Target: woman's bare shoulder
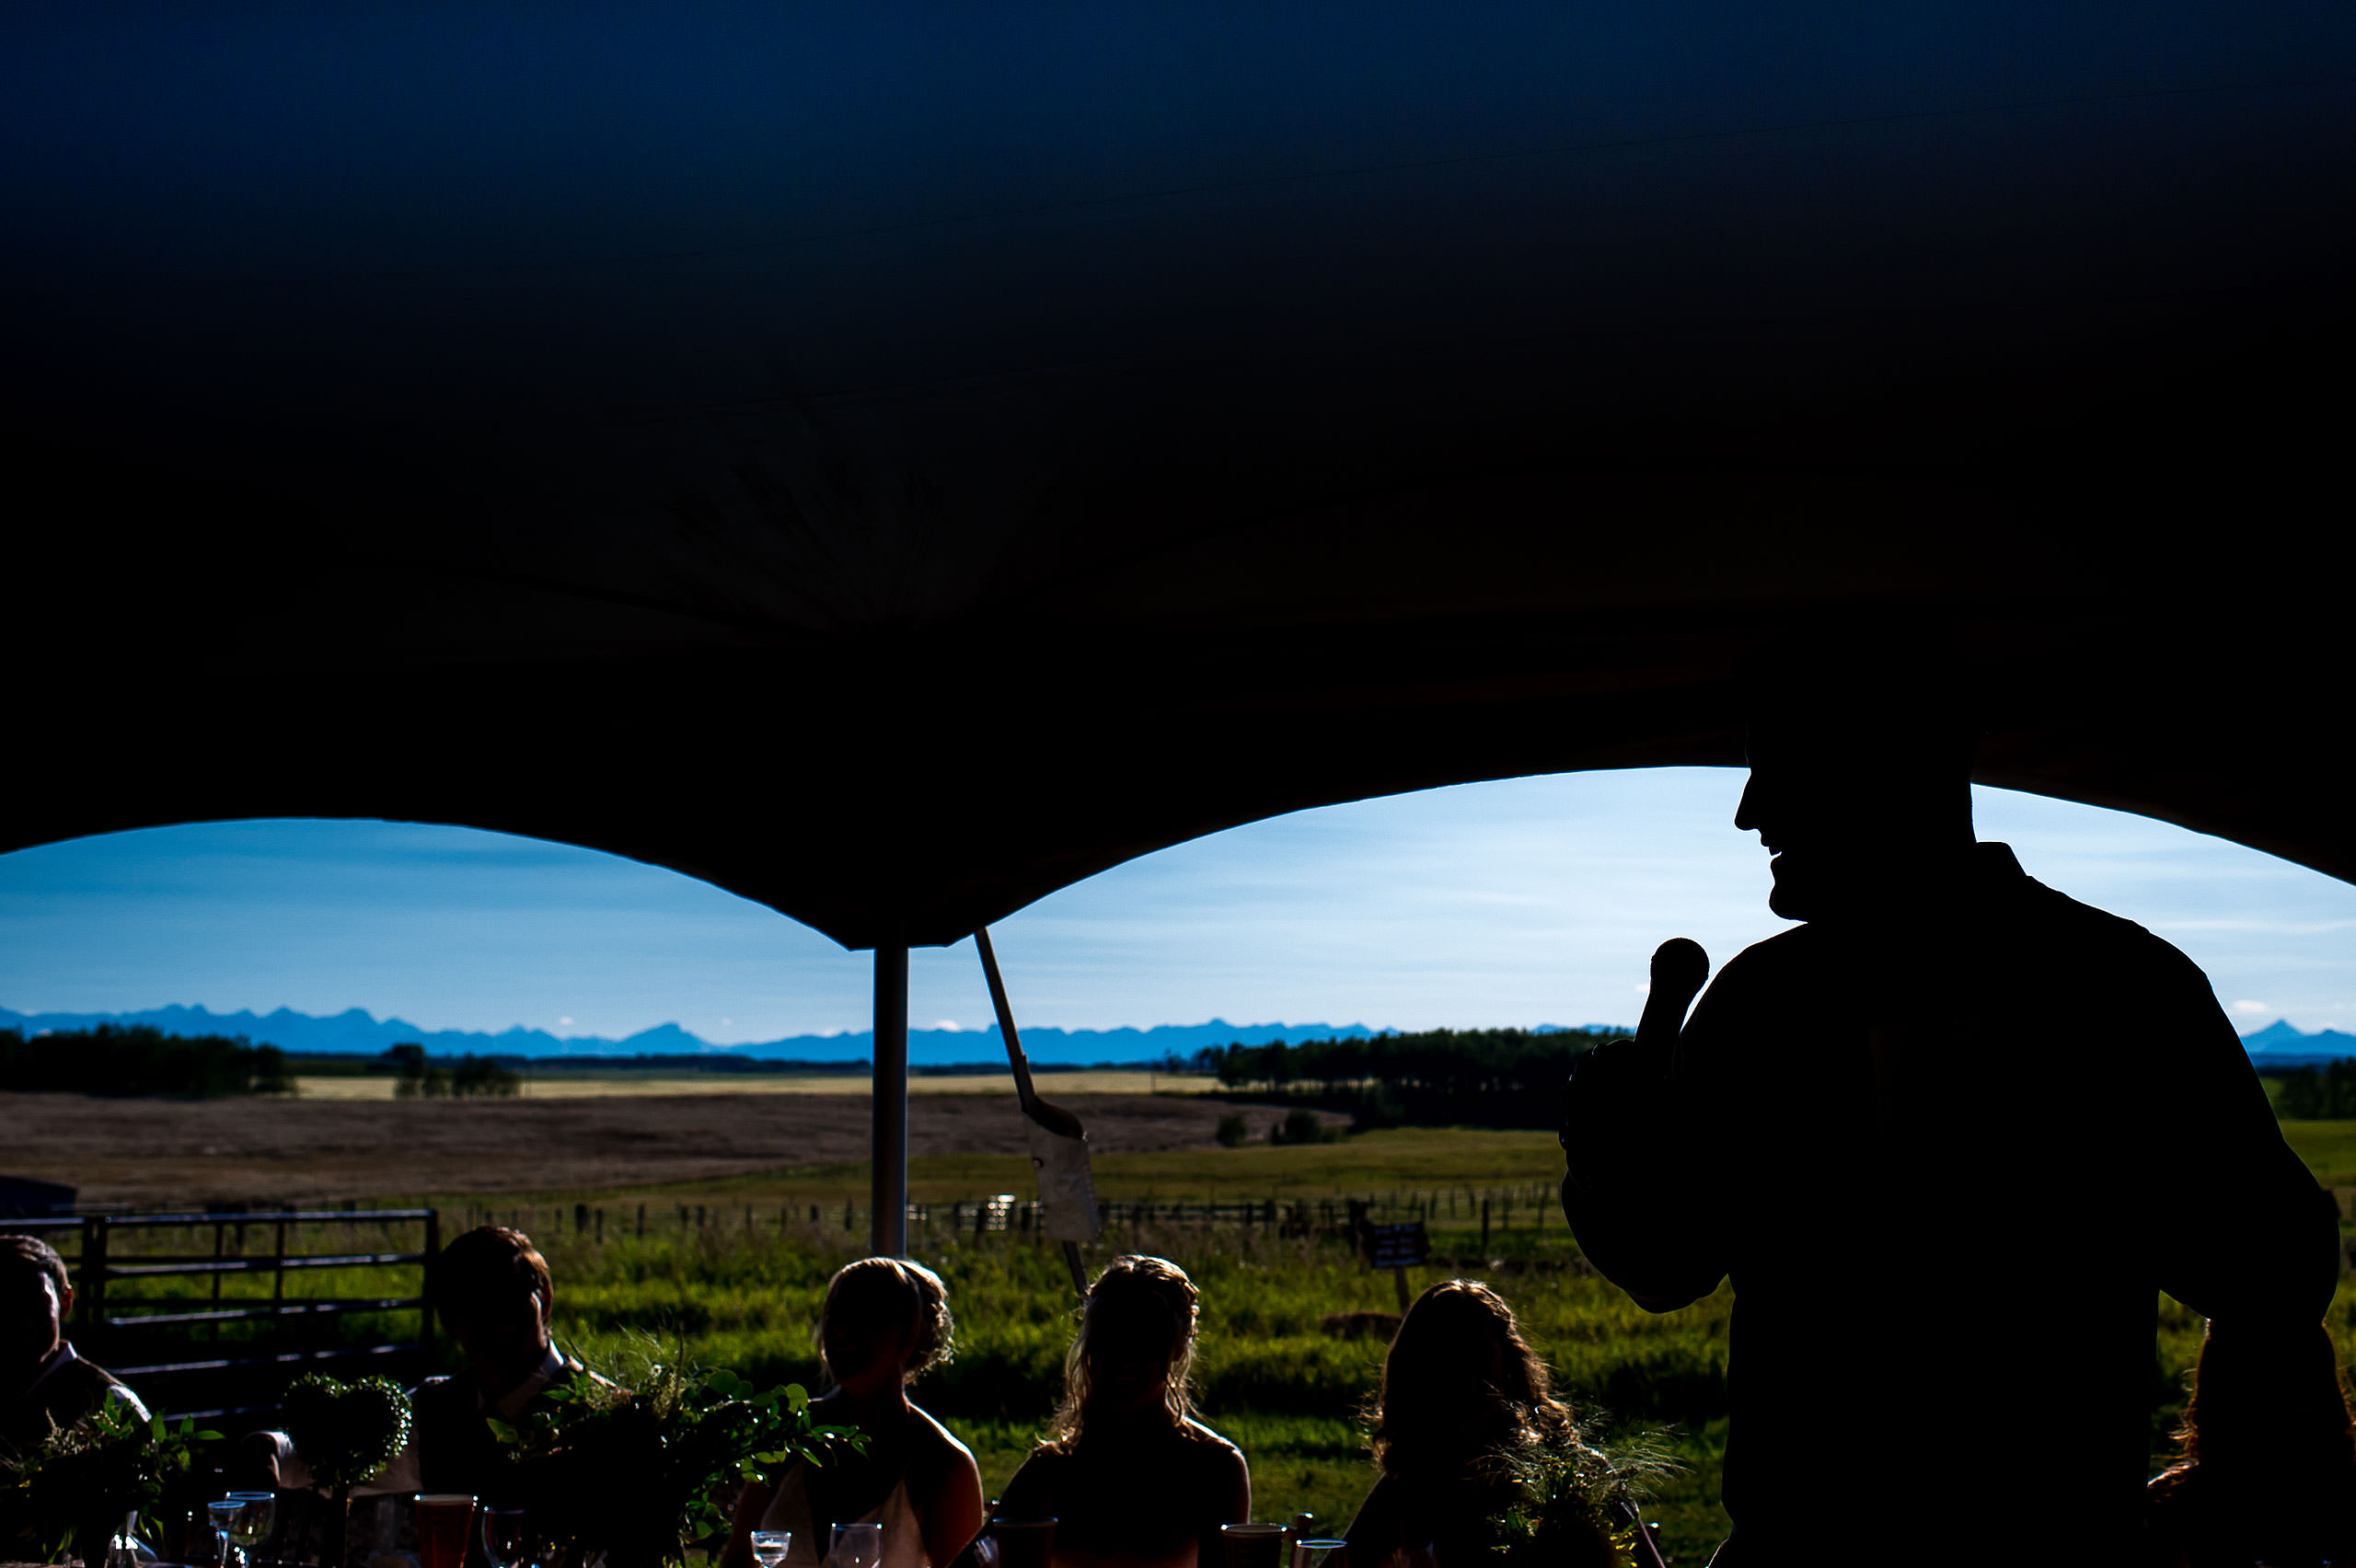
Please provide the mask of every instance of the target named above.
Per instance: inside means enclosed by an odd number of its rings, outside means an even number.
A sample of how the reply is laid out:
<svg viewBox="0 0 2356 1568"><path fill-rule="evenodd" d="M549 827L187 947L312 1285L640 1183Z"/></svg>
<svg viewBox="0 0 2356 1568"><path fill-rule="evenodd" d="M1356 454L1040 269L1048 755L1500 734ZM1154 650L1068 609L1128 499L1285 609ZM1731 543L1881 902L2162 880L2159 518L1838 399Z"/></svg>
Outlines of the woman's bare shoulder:
<svg viewBox="0 0 2356 1568"><path fill-rule="evenodd" d="M1185 1425L1186 1435L1195 1441L1188 1445L1195 1458L1191 1461L1200 1468L1199 1472L1207 1479L1217 1477L1234 1486L1248 1488L1250 1470L1246 1456L1235 1443L1204 1424L1190 1419Z"/></svg>
<svg viewBox="0 0 2356 1568"><path fill-rule="evenodd" d="M917 1421L917 1429L922 1441L929 1447L939 1451L959 1455L971 1461L973 1457L967 1446L930 1412L918 1406L910 1405L910 1409Z"/></svg>
<svg viewBox="0 0 2356 1568"><path fill-rule="evenodd" d="M1241 1448L1231 1441L1198 1420L1188 1418L1184 1424L1185 1435L1196 1442L1242 1458L1242 1455Z"/></svg>

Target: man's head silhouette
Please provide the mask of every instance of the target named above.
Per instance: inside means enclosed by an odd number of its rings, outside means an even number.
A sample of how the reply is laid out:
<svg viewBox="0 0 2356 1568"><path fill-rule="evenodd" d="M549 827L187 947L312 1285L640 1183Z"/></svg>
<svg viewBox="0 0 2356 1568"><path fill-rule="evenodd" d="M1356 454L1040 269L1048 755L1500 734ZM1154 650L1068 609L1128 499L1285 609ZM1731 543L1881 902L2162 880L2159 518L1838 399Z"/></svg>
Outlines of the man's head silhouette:
<svg viewBox="0 0 2356 1568"><path fill-rule="evenodd" d="M1746 747L1751 772L1734 822L1743 831L1756 831L1773 858L1773 911L1786 918L1810 921L1866 917L1943 900L1968 870L1973 835L1969 785L1975 736L1953 681L1931 661L1899 657L1880 640L1860 638L1854 644L1786 660L1758 683Z"/></svg>

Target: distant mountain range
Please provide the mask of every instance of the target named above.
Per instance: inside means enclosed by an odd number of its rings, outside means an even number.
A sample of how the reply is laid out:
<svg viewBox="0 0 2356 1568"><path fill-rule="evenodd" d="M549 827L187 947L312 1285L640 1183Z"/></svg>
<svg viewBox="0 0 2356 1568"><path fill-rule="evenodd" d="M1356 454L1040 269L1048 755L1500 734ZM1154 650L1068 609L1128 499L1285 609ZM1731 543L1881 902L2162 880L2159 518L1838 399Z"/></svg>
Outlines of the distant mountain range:
<svg viewBox="0 0 2356 1568"><path fill-rule="evenodd" d="M434 1055L496 1055L520 1057L695 1055L821 1062L863 1061L872 1055L872 1032L862 1031L728 1045L711 1043L671 1022L618 1040L591 1036L564 1037L518 1027L497 1032L425 1030L395 1017L379 1020L361 1008L324 1018L294 1011L214 1013L202 1007L173 1006L138 1012L23 1014L0 1007L0 1027L30 1035L50 1031L89 1029L100 1023L147 1024L172 1034L237 1034L300 1055L377 1055L396 1043L420 1042ZM1387 1032L1360 1023L1334 1026L1320 1022L1233 1024L1215 1018L1207 1023L1102 1030L1022 1029L1026 1054L1036 1062L1057 1065L1146 1062L1228 1043L1368 1037ZM2250 1056L2262 1064L2356 1057L2356 1034L2327 1029L2308 1032L2280 1020L2242 1038ZM914 1065L937 1066L999 1060L1003 1056L997 1027L982 1030L909 1030L909 1055ZM1542 1024L1538 1032L1558 1032L1567 1026Z"/></svg>
<svg viewBox="0 0 2356 1568"><path fill-rule="evenodd" d="M358 1007L327 1018L280 1009L262 1015L247 1009L226 1014L178 1005L139 1012L23 1014L0 1007L0 1026L30 1035L49 1031L89 1029L102 1023L151 1025L170 1035L237 1034L300 1055L376 1055L398 1043L419 1042L433 1055L490 1055L527 1057L706 1055L743 1058L837 1062L867 1060L872 1052L872 1031L795 1036L755 1043L716 1045L670 1022L618 1040L586 1036L563 1037L519 1027L498 1032L428 1031L394 1017L380 1020ZM1279 1023L1232 1024L1215 1019L1204 1024L1069 1031L1048 1027L1022 1029L1026 1055L1036 1062L1057 1065L1154 1061L1172 1053L1186 1057L1207 1046L1341 1037L1362 1038L1383 1032L1362 1024ZM993 1025L985 1031L909 1030L909 1056L913 1065L938 1066L1003 1059L999 1030Z"/></svg>
<svg viewBox="0 0 2356 1568"><path fill-rule="evenodd" d="M2356 1056L2356 1034L2329 1028L2304 1033L2284 1020L2280 1020L2241 1038L2251 1057L2262 1064L2270 1062L2325 1061Z"/></svg>

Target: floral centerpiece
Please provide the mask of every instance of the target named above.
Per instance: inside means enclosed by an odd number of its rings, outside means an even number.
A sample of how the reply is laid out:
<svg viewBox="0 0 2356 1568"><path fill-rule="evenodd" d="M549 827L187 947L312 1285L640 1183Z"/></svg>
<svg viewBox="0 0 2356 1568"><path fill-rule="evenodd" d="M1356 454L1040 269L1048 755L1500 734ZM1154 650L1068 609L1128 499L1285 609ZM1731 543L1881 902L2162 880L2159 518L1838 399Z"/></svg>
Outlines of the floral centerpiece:
<svg viewBox="0 0 2356 1568"><path fill-rule="evenodd" d="M514 1424L492 1421L508 1465L509 1496L523 1505L550 1562L583 1564L602 1553L612 1568L645 1568L685 1562L687 1541L714 1535L728 1526L719 1495L737 1482L799 1458L821 1464L830 1451L863 1449L865 1438L853 1429L817 1424L806 1389L796 1384L762 1391L729 1370L701 1367L686 1356L683 1341L666 1350L649 1335L633 1338L615 1366L549 1389L542 1406Z"/></svg>
<svg viewBox="0 0 2356 1568"><path fill-rule="evenodd" d="M1657 1443L1642 1435L1610 1446L1603 1441L1600 1422L1576 1426L1556 1440L1524 1447L1501 1458L1502 1473L1495 1478L1514 1501L1491 1521L1493 1552L1505 1563L1543 1562L1578 1568L1646 1568L1658 1561L1645 1532L1639 1508L1657 1482L1682 1470Z"/></svg>
<svg viewBox="0 0 2356 1568"><path fill-rule="evenodd" d="M89 1417L52 1434L28 1452L0 1459L0 1555L61 1562L70 1548L89 1563L102 1562L111 1537L156 1505L170 1480L189 1470L193 1445L220 1438L218 1432L198 1429L191 1417L170 1426L159 1416L143 1418L129 1404L110 1401Z"/></svg>

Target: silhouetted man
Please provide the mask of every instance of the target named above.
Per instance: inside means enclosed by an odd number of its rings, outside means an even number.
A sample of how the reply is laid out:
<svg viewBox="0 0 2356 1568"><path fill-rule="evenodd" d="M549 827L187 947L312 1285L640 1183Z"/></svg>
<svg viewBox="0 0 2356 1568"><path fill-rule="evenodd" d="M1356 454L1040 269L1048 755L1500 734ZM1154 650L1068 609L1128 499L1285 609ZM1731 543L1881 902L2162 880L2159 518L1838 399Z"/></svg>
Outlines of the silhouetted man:
<svg viewBox="0 0 2356 1568"><path fill-rule="evenodd" d="M492 1498L500 1486L500 1457L488 1418L514 1422L537 1404L548 1389L583 1375L583 1366L554 1348L550 1330L554 1286L546 1261L523 1233L505 1227L480 1227L457 1238L428 1266L427 1295L468 1360L468 1373L427 1379L413 1394L414 1438L421 1488L428 1493L455 1492Z"/></svg>
<svg viewBox="0 0 2356 1568"><path fill-rule="evenodd" d="M144 1417L148 1413L131 1390L101 1368L79 1356L62 1331L72 1311L74 1294L66 1268L56 1251L35 1237L0 1234L0 1458L29 1451L56 1430L69 1429L114 1400Z"/></svg>
<svg viewBox="0 0 2356 1568"><path fill-rule="evenodd" d="M1590 1261L1650 1309L1669 1310L1734 1284L1726 1503L1737 1528L1719 1561L1741 1568L1807 1562L2123 1564L2137 1560L2155 1388L2154 1313L2160 1289L2203 1314L2309 1327L2329 1304L2339 1268L2336 1210L2281 1137L2260 1085L2200 971L2159 938L2030 881L2005 846L1973 842L1969 729L1901 689L1853 692L1762 713L1750 731L1751 777L1735 821L1773 852L1773 911L1802 923L1727 963L1684 1028L1595 1052L1573 1078L1565 1209Z"/></svg>
<svg viewBox="0 0 2356 1568"><path fill-rule="evenodd" d="M426 1265L425 1295L466 1357L467 1372L426 1378L412 1393L413 1422L410 1447L362 1491L470 1493L487 1502L502 1498L503 1463L491 1418L514 1423L541 1403L548 1390L590 1373L553 1346L550 1330L554 1286L546 1261L524 1233L507 1227L485 1226L457 1237ZM306 1485L309 1475L286 1433L267 1431L250 1437L246 1459L257 1478L273 1485Z"/></svg>

